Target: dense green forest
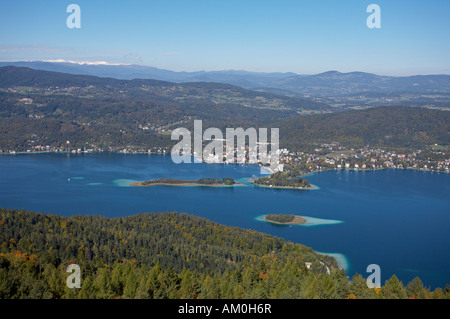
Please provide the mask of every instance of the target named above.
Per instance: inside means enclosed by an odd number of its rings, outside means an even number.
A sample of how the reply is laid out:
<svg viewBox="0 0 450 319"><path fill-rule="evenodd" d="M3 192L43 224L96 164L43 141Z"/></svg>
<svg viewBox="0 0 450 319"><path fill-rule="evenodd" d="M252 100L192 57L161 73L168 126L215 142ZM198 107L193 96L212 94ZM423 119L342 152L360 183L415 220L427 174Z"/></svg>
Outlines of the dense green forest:
<svg viewBox="0 0 450 319"><path fill-rule="evenodd" d="M450 112L413 107L393 106L391 107L379 107L363 110L343 112L330 114L305 116L281 121L274 125L280 127L280 144L289 149L298 149L305 145L338 142L349 147L361 147L367 145L382 147L399 147L422 148L432 144L450 145Z"/></svg>
<svg viewBox="0 0 450 319"><path fill-rule="evenodd" d="M205 219L185 214L171 213L142 214L118 218L108 218L100 216L76 216L68 217L23 211L0 209L0 298L168 298L172 299L185 298L321 298L450 298L450 287L429 291L417 277L406 286L393 275L381 289L368 289L364 278L357 273L350 282L343 270L339 270L335 260L328 256L318 254L310 248L259 232L221 225ZM69 289L66 285L68 264L79 264L81 271L81 288ZM312 263L308 270L305 262ZM326 273L327 265L331 271Z"/></svg>

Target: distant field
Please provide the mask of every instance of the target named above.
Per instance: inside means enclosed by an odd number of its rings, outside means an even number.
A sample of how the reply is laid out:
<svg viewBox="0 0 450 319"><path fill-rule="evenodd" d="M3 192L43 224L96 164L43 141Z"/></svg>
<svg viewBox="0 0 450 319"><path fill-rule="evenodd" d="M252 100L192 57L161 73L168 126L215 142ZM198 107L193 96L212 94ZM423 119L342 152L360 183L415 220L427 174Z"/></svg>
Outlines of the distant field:
<svg viewBox="0 0 450 319"><path fill-rule="evenodd" d="M450 150L450 145L442 146L444 145L431 145L431 148L434 150L438 151L442 151L449 152Z"/></svg>
<svg viewBox="0 0 450 319"><path fill-rule="evenodd" d="M429 109L436 109L444 111L450 111L450 107L426 107Z"/></svg>
<svg viewBox="0 0 450 319"><path fill-rule="evenodd" d="M158 131L158 134L163 135L171 135L172 133L172 131L170 130L168 131Z"/></svg>

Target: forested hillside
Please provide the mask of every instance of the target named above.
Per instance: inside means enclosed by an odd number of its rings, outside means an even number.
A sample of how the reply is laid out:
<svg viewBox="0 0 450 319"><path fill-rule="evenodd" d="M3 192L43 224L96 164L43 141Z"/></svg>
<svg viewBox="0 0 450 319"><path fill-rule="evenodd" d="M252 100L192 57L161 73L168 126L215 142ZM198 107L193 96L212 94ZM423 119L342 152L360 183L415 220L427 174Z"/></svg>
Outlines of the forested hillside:
<svg viewBox="0 0 450 319"><path fill-rule="evenodd" d="M121 80L110 78L105 78L83 75L77 75L13 67L0 67L0 88L13 90L19 90L23 93L31 94L45 91L46 95L59 95L83 97L87 99L98 97L111 98L117 100L125 99L151 101L158 103L168 102L180 105L202 104L206 103L224 105L238 105L242 108L265 109L296 112L306 110L325 111L331 109L328 105L308 100L263 92L253 91L228 84L209 82L177 83L153 80ZM24 92L27 88L32 90ZM287 115L279 115L282 117Z"/></svg>
<svg viewBox="0 0 450 319"><path fill-rule="evenodd" d="M280 127L280 143L285 147L292 149L306 145L336 142L352 147L359 147L367 145L383 147L400 147L423 148L432 144L450 145L450 112L420 108L398 106L396 107L379 107L362 110L319 115L314 115L279 121L272 125Z"/></svg>
<svg viewBox="0 0 450 319"><path fill-rule="evenodd" d="M226 84L200 82L180 84L153 80L121 80L34 70L28 68L2 67L0 73L0 150L11 150L23 151L37 146L48 145L54 148L86 148L103 149L114 148L147 149L172 145L167 132L179 127L185 127L192 124L193 119L200 119L210 122L220 128L229 125L236 127L254 127L277 119L294 117L303 111L320 112L330 109L327 105L311 101L249 90Z"/></svg>
<svg viewBox="0 0 450 319"><path fill-rule="evenodd" d="M69 218L23 211L0 209L0 298L211 298L450 298L450 288L436 290L432 292L424 288L418 277L405 287L394 275L381 289L369 289L361 275L355 275L350 283L343 270L338 270L335 259L323 255L319 255L310 248L258 232L220 225L204 219L185 214L171 213L145 214L119 218L107 218L100 216L74 216ZM66 267L74 262L81 267L81 289L69 289L66 285ZM305 262L311 262L311 268L307 269ZM330 274L326 274L326 265L330 270Z"/></svg>
<svg viewBox="0 0 450 319"><path fill-rule="evenodd" d="M303 112L328 112L330 107L320 103L266 93L247 90L227 84L209 83L185 83L181 84L151 80L121 80L34 70L26 68L5 67L0 69L0 150L32 150L38 146L48 145L58 150L84 148L114 150L126 148L146 150L152 148L170 147L175 143L170 140L170 131L181 126L192 130L193 119L202 119L205 127L217 127L223 130L227 127L271 127L280 128L280 144L282 148L297 149L322 143L337 142L353 147L368 145L386 147L424 148L432 144L450 145L450 112L414 107L393 106L324 114L298 115Z"/></svg>

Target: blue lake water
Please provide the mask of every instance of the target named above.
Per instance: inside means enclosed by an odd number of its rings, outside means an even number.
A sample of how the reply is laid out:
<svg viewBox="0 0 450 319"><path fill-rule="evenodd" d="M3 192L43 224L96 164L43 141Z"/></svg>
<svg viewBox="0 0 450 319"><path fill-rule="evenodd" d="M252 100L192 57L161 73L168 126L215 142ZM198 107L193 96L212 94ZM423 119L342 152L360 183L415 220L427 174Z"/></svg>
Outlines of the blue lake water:
<svg viewBox="0 0 450 319"><path fill-rule="evenodd" d="M395 273L405 284L417 276L432 289L450 284L450 174L402 170L356 171L340 170L317 173L307 177L310 182L318 186L319 190L286 190L255 187L250 184L238 187L180 187L172 186L128 187L130 182L167 177L186 179L196 179L202 177L232 177L243 182L253 175L260 175L260 169L255 166L204 164L174 164L169 156L155 155L130 155L105 153L73 155L65 154L0 155L0 207L29 210L70 216L76 214L100 214L111 217L132 215L137 213L175 211L201 216L222 224L257 230L310 246L319 252L333 254L345 268L350 277L357 272L367 277L366 269L369 264L378 264L381 268L382 284ZM308 223L302 226L279 226L261 221L261 216L272 213L282 213L306 216Z"/></svg>

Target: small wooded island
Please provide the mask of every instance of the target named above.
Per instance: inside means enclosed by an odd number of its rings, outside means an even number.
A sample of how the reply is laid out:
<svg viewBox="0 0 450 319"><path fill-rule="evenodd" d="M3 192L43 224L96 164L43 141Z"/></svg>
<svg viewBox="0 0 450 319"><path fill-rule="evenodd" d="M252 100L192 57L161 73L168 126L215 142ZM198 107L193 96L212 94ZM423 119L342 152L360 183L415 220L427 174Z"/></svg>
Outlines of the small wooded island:
<svg viewBox="0 0 450 319"><path fill-rule="evenodd" d="M300 216L292 214L271 214L264 216L264 218L263 218L265 221L277 224L288 225L299 225L304 224L306 223L306 219Z"/></svg>
<svg viewBox="0 0 450 319"><path fill-rule="evenodd" d="M252 183L258 186L279 188L300 189L314 189L311 185L308 180L292 175L290 171L286 171L282 172L277 172L271 175L266 177L261 177Z"/></svg>
<svg viewBox="0 0 450 319"><path fill-rule="evenodd" d="M235 182L233 178L226 177L221 179L217 178L202 178L195 180L186 180L170 178L164 178L139 182L134 182L129 185L131 186L139 186L144 187L158 185L181 186L232 186L243 185L238 182Z"/></svg>

